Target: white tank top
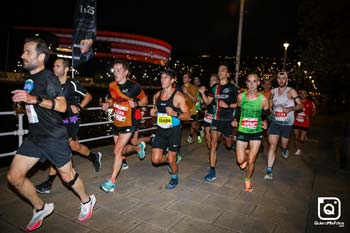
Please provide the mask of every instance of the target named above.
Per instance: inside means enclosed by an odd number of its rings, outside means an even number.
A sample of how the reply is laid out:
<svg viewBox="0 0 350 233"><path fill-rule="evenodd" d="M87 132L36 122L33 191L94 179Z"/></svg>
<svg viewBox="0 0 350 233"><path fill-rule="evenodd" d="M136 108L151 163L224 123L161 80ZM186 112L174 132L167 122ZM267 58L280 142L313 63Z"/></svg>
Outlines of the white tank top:
<svg viewBox="0 0 350 233"><path fill-rule="evenodd" d="M276 88L272 89L273 97L273 101L272 105L273 111L273 115L272 120L279 124L286 125L293 125L294 119L294 111L290 111L289 113L282 112L282 108L290 107L294 107L295 105L294 99L289 99L288 97L288 93L290 89L291 91L291 87L287 87L281 95L278 94L278 88Z"/></svg>

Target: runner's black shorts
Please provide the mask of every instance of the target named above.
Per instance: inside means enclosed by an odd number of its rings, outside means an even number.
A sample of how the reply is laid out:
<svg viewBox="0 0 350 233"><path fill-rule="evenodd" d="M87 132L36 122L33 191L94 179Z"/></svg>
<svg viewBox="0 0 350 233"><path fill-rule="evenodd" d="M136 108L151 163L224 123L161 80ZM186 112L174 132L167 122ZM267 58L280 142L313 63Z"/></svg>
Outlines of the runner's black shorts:
<svg viewBox="0 0 350 233"><path fill-rule="evenodd" d="M233 134L233 128L231 124L231 121L227 120L229 121L217 120L213 120L211 126L211 131L216 131L220 132L226 137L231 137Z"/></svg>
<svg viewBox="0 0 350 233"><path fill-rule="evenodd" d="M113 135L118 136L120 134L126 134L130 133L133 134L138 128L136 124L135 125L126 127L118 127L114 125L113 125L112 129L113 131Z"/></svg>
<svg viewBox="0 0 350 233"><path fill-rule="evenodd" d="M211 123L209 123L205 121L203 121L203 125L206 129L206 127L211 127Z"/></svg>
<svg viewBox="0 0 350 233"><path fill-rule="evenodd" d="M248 141L258 140L258 141L263 139L263 134L262 132L254 133L248 133L238 132L237 135L237 141L250 142Z"/></svg>
<svg viewBox="0 0 350 233"><path fill-rule="evenodd" d="M44 162L48 159L55 167L59 168L71 161L72 155L70 147L68 142L68 138L43 138L39 140L35 138L29 136L25 138L25 139L16 153L25 156L31 157L40 158L40 162Z"/></svg>
<svg viewBox="0 0 350 233"><path fill-rule="evenodd" d="M289 138L291 132L293 128L293 126L291 125L283 125L279 124L274 121L271 121L271 122L268 129L268 135L276 135L281 136L285 138Z"/></svg>
<svg viewBox="0 0 350 233"><path fill-rule="evenodd" d="M178 152L180 151L181 143L181 125L166 129L160 128L162 127L157 127L156 135L154 139L152 144L152 148L159 148L163 150L164 150L168 147L169 147L169 151Z"/></svg>
<svg viewBox="0 0 350 233"><path fill-rule="evenodd" d="M303 131L307 131L306 132L310 129L307 127L305 127L293 125L293 129L298 129Z"/></svg>
<svg viewBox="0 0 350 233"><path fill-rule="evenodd" d="M68 135L68 137L72 139L73 141L77 141L78 139L79 128L79 124L77 123L67 123L69 124L64 124L65 127L67 131Z"/></svg>

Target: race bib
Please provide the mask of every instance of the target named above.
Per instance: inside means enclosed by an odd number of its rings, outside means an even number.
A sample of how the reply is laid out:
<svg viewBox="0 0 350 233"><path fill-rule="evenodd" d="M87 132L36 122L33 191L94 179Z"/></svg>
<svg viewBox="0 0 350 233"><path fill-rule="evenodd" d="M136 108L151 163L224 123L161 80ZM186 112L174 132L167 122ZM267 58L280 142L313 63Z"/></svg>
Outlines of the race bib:
<svg viewBox="0 0 350 233"><path fill-rule="evenodd" d="M213 114L209 113L206 112L204 117L204 121L210 124L212 123L213 118Z"/></svg>
<svg viewBox="0 0 350 233"><path fill-rule="evenodd" d="M170 116L165 113L158 113L157 116L157 125L162 128L171 128L173 126L172 117L173 116Z"/></svg>
<svg viewBox="0 0 350 233"><path fill-rule="evenodd" d="M39 122L37 113L36 112L33 105L27 105L26 103L25 108L26 108L26 112L29 124L30 123L37 123Z"/></svg>
<svg viewBox="0 0 350 233"><path fill-rule="evenodd" d="M275 120L278 121L287 121L288 119L288 114L286 112L282 111L282 108L278 108L280 109L276 109L274 112Z"/></svg>
<svg viewBox="0 0 350 233"><path fill-rule="evenodd" d="M241 127L243 128L252 129L256 129L258 125L258 119L256 118L243 118L241 122Z"/></svg>
<svg viewBox="0 0 350 233"><path fill-rule="evenodd" d="M116 104L114 106L114 119L121 122L125 122L126 120L127 115L128 111L128 107L123 106Z"/></svg>
<svg viewBox="0 0 350 233"><path fill-rule="evenodd" d="M296 117L296 121L301 122L299 123L303 123L305 121L305 117L306 117L305 113L301 112L303 113L298 113Z"/></svg>

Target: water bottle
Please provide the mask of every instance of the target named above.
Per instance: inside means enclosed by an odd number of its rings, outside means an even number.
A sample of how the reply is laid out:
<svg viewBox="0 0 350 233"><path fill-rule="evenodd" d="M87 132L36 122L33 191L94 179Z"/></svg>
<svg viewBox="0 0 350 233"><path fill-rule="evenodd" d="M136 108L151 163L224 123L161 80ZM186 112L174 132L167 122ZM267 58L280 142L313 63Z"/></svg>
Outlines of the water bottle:
<svg viewBox="0 0 350 233"><path fill-rule="evenodd" d="M24 90L29 93L33 90L34 86L34 83L32 79L27 79L25 82L24 86ZM13 107L17 114L23 113L25 112L24 107L24 106L23 102L17 102Z"/></svg>
<svg viewBox="0 0 350 233"><path fill-rule="evenodd" d="M34 81L31 79L27 79L25 82L24 86L24 90L28 92L29 93L33 90L34 86Z"/></svg>

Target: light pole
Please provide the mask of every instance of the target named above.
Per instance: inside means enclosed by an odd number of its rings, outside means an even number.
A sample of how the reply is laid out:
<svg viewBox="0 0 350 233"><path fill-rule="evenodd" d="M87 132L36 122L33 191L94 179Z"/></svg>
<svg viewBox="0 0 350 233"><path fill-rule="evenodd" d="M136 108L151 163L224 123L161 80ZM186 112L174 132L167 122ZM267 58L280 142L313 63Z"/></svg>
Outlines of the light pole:
<svg viewBox="0 0 350 233"><path fill-rule="evenodd" d="M240 0L240 9L239 26L237 44L236 58L235 75L235 84L238 86L239 77L240 61L241 46L242 34L243 22L244 10L244 6L245 0Z"/></svg>
<svg viewBox="0 0 350 233"><path fill-rule="evenodd" d="M296 77L295 75L296 81L296 86L297 92L299 89L299 84L298 86L299 83L299 75L298 75ZM304 73L301 72L300 66L301 68L301 61L298 61L297 63L298 67L298 74L299 74L300 71L301 73L302 74ZM302 75L300 77L302 78L304 76Z"/></svg>
<svg viewBox="0 0 350 233"><path fill-rule="evenodd" d="M286 65L287 51L287 49L289 45L290 44L286 42L286 43L283 44L284 48L284 54L283 67L283 71L285 71Z"/></svg>

